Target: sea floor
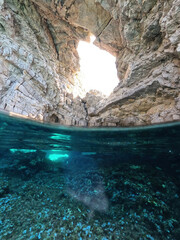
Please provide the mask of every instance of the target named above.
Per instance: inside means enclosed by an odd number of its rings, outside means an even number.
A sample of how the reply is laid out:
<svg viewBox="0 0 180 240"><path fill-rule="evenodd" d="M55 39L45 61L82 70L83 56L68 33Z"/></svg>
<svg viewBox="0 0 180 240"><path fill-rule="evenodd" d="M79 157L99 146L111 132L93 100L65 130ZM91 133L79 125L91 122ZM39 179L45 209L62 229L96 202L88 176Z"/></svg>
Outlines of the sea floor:
<svg viewBox="0 0 180 240"><path fill-rule="evenodd" d="M63 169L57 168L52 168L35 172L25 166L19 166L18 169L3 169L0 173L0 240L35 240L39 239L48 240L79 240L94 239L101 240L161 240L176 240L180 239L180 202L178 184L177 180L159 167L144 165L120 164L119 166L79 171L66 173Z"/></svg>

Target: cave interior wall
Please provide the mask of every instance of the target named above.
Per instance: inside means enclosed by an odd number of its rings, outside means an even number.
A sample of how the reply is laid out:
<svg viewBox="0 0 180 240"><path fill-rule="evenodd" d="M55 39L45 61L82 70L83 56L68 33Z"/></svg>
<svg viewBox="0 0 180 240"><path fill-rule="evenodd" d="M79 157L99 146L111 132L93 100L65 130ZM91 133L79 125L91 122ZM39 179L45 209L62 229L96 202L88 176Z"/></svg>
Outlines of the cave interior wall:
<svg viewBox="0 0 180 240"><path fill-rule="evenodd" d="M9 112L13 112L43 121L57 122L64 125L87 126L125 126L142 125L179 120L180 114L180 0L172 0L168 1L156 0L80 0L0 0L0 108ZM77 51L78 42L82 40L89 41L90 34L97 36L94 44L116 56L116 64L119 80L119 84L108 98L104 98L100 93L92 91L83 98L81 96L83 91L78 75L79 67L79 57ZM73 98L73 92L79 92L79 97Z"/></svg>

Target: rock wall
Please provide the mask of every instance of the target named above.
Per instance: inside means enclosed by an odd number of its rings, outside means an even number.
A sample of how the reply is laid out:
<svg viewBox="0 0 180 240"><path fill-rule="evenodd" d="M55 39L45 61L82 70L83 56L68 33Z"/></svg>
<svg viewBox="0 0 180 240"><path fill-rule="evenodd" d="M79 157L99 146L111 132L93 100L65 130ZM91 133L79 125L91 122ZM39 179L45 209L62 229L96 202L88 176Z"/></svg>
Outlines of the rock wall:
<svg viewBox="0 0 180 240"><path fill-rule="evenodd" d="M103 7L111 13L114 21L118 21L119 31L121 41L121 45L117 55L117 67L120 80L120 83L111 95L105 102L103 101L97 105L95 110L88 113L91 117L90 121L90 125L116 126L119 125L125 126L134 125L140 125L171 121L180 119L180 28L180 0L171 1L149 0L142 1L134 0L118 1L114 6L110 3L116 1L99 1ZM109 29L103 31L103 37L107 37ZM101 42L104 39L100 36Z"/></svg>
<svg viewBox="0 0 180 240"><path fill-rule="evenodd" d="M73 91L81 91L81 87L75 74L79 68L79 58L76 50L77 44L79 39L83 39L87 37L87 32L82 29L72 27L62 20L55 19L51 15L47 13L48 19L43 17L43 15L34 3L28 0L23 1L15 0L0 0L0 48L0 108L9 112L13 112L40 120L58 122L69 125L87 125L85 118L86 112L84 108L84 104L79 97L72 102L72 95Z"/></svg>
<svg viewBox="0 0 180 240"><path fill-rule="evenodd" d="M0 0L0 108L10 112L16 112L37 119L56 122L67 125L88 126L124 126L141 125L178 120L180 120L180 0L46 0ZM95 44L116 56L116 64L120 81L112 94L107 99L96 92L91 92L84 98L78 97L73 99L73 93L77 91L81 97L82 88L77 75L79 68L79 57L76 50L79 40L88 40L91 33L96 36Z"/></svg>

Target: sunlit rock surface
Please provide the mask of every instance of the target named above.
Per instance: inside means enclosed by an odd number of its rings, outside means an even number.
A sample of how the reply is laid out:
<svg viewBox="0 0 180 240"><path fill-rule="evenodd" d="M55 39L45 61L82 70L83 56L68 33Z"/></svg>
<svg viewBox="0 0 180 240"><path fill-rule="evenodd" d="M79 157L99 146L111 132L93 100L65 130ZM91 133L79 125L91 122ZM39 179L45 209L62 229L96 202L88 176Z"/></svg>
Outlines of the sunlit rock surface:
<svg viewBox="0 0 180 240"><path fill-rule="evenodd" d="M121 0L117 1L107 0L88 0L84 1L72 0L59 1L51 0L26 0L22 1L14 0L0 0L0 108L10 112L14 112L37 119L68 125L87 126L118 126L141 125L180 120L180 114L180 0L163 1L159 0ZM119 84L108 98L104 98L94 101L94 92L90 98L92 102L81 98L83 90L77 74L79 70L79 58L77 50L78 40L88 40L91 32L96 36L95 44L116 56L116 63L118 74L120 80ZM73 99L73 92L79 92L80 97Z"/></svg>

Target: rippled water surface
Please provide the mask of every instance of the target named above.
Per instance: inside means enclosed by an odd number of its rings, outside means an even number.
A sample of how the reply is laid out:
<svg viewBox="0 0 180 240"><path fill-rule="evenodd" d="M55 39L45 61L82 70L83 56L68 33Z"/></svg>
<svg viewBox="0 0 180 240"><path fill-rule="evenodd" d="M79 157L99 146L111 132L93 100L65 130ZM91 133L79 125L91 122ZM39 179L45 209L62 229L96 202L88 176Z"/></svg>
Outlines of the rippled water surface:
<svg viewBox="0 0 180 240"><path fill-rule="evenodd" d="M0 239L5 240L37 239L74 240L96 239L101 240L117 239L132 240L167 240L180 240L180 123L157 125L149 127L94 129L62 127L55 125L45 125L0 114Z"/></svg>

